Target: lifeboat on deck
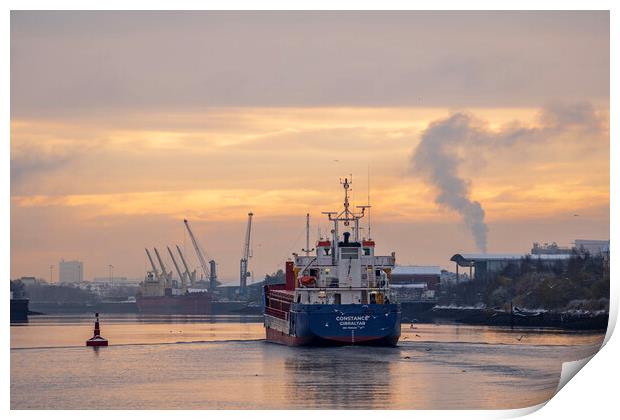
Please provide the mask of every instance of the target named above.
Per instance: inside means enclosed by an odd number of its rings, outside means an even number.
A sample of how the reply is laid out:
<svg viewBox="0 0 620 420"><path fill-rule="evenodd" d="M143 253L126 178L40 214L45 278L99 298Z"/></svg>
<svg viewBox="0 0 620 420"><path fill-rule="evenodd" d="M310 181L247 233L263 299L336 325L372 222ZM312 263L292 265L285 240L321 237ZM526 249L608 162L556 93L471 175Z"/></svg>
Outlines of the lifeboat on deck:
<svg viewBox="0 0 620 420"><path fill-rule="evenodd" d="M303 276L299 278L299 282L302 287L312 287L316 286L316 277L312 276Z"/></svg>

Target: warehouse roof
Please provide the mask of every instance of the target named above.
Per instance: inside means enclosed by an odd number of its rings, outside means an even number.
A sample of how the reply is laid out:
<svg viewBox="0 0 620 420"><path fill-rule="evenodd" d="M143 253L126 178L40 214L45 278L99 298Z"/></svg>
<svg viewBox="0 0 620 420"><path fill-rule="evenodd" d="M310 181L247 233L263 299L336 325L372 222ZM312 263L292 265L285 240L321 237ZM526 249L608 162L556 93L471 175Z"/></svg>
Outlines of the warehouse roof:
<svg viewBox="0 0 620 420"><path fill-rule="evenodd" d="M392 275L441 275L441 268L438 266L425 266L411 265L409 266L396 266L392 271Z"/></svg>

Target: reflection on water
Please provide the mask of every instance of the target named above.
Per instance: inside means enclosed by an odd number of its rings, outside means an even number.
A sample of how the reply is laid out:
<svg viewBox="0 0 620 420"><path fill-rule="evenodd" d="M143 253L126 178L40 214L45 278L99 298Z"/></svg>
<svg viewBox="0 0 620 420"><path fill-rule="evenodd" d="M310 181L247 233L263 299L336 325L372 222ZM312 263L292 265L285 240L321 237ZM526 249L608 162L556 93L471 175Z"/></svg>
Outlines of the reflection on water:
<svg viewBox="0 0 620 420"><path fill-rule="evenodd" d="M319 352L308 349L292 352L284 360L284 373L289 380L293 399L299 401L305 401L308 408L340 407L355 408L366 408L381 407L384 401L389 400L391 393L391 370L393 365L391 361L398 360L400 353L399 349L358 347L344 347L331 349L315 349Z"/></svg>
<svg viewBox="0 0 620 420"><path fill-rule="evenodd" d="M221 317L140 317L128 316L102 317L102 334L110 340L110 347L98 349L86 348L83 342L91 335L93 323L91 317L32 317L29 324L11 325L11 408L105 408L214 409L380 408L384 409L441 408L518 408L540 403L551 397L557 385L562 361L581 359L596 352L604 334L566 332L448 325L403 325L403 339L397 348L346 347L330 348L291 348L264 342L262 324L251 318Z"/></svg>

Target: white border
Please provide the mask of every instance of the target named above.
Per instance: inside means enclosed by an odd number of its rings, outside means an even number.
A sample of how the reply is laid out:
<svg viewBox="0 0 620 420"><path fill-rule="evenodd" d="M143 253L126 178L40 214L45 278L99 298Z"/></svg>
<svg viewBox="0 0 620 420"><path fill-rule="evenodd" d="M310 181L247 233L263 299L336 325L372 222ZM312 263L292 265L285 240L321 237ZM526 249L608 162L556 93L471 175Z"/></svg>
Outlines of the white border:
<svg viewBox="0 0 620 420"><path fill-rule="evenodd" d="M213 1L179 0L172 2L154 0L149 2L112 0L84 2L74 1L10 1L5 2L5 12L2 16L2 55L5 59L2 70L5 96L2 105L5 117L2 122L6 140L10 135L10 89L9 61L5 58L10 56L10 10L114 10L141 9L146 7L150 10L210 9L217 10L252 9L273 10L347 10L440 10L444 9L465 10L611 10L611 102L610 115L614 116L617 109L618 87L614 76L618 73L617 56L613 47L618 45L618 22L616 2L596 0L586 1L562 1L536 0L508 1L448 1L418 2L390 0L345 2L320 0L288 2L284 1L264 0L259 3L247 0ZM413 416L417 418L500 418L520 416L536 411L531 418L608 418L615 408L618 362L615 356L619 349L617 337L610 339L618 314L618 270L614 262L618 260L615 246L619 239L617 218L612 215L620 214L617 197L620 175L616 117L611 117L611 171L610 178L611 200L611 222L612 262L611 266L612 298L610 313L610 326L606 339L606 345L591 361L578 380L572 381L540 411L540 406L517 410L491 411L457 411L351 412L351 416L366 418L401 418ZM31 418L43 416L54 418L107 418L112 415L129 416L141 418L163 418L173 414L163 411L150 411L146 412L124 411L109 412L51 411L44 413L29 411L11 411L10 416L18 418ZM347 416L350 412L285 411L220 411L209 414L225 418L240 418L250 415L259 417L307 419L326 416ZM4 141L4 153L0 154L3 181L1 185L3 197L1 211L6 228L10 227L10 179L10 142ZM2 335L5 344L2 349L5 375L2 407L6 413L10 406L9 319L8 306L5 302ZM10 277L10 235L7 228L0 242L5 279ZM173 416L203 418L206 414L201 411L177 412Z"/></svg>

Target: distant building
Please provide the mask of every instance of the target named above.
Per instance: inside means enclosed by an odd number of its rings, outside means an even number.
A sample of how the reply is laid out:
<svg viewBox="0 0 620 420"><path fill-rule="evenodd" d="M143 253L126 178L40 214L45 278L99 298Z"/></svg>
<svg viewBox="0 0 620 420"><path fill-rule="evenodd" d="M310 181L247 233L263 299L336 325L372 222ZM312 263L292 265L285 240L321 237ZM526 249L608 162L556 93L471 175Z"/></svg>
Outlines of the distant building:
<svg viewBox="0 0 620 420"><path fill-rule="evenodd" d="M587 252L592 255L610 254L609 253L610 240L591 240L575 239L575 249L579 252Z"/></svg>
<svg viewBox="0 0 620 420"><path fill-rule="evenodd" d="M413 266L396 266L391 273L391 288L394 292L398 301L401 302L422 300L434 298L440 282L441 270L439 266Z"/></svg>
<svg viewBox="0 0 620 420"><path fill-rule="evenodd" d="M558 246L556 242L552 242L551 244L546 243L542 244L535 242L532 247L531 254L536 255L547 255L570 254L572 251L572 249L568 247L562 247Z"/></svg>
<svg viewBox="0 0 620 420"><path fill-rule="evenodd" d="M62 260L59 264L59 283L81 283L83 280L83 263L80 261L66 261Z"/></svg>
<svg viewBox="0 0 620 420"><path fill-rule="evenodd" d="M592 255L599 255L609 253L609 248L610 240L593 240L575 239L573 247L564 247L558 246L556 242L542 244L535 242L530 253L533 255L565 254L570 254L575 252L580 253L584 253L586 252Z"/></svg>
<svg viewBox="0 0 620 420"><path fill-rule="evenodd" d="M40 282L34 277L30 276L26 276L18 279L24 286L32 286L37 284Z"/></svg>

